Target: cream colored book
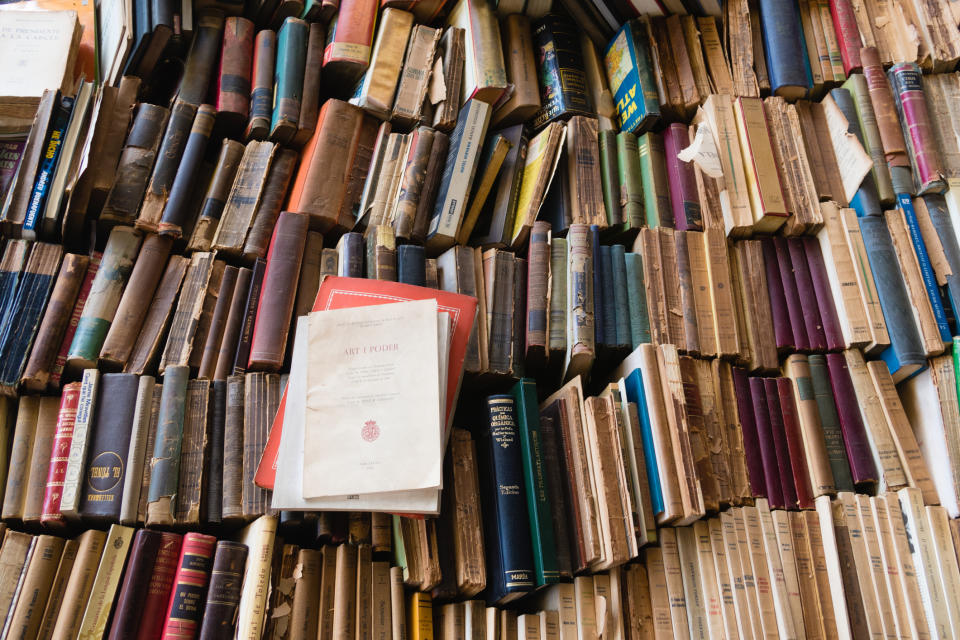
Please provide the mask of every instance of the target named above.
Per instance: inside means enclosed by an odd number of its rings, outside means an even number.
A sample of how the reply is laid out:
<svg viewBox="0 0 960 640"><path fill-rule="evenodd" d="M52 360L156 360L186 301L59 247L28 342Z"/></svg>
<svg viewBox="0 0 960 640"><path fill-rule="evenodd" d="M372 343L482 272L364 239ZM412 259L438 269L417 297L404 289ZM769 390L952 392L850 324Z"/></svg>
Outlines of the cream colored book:
<svg viewBox="0 0 960 640"><path fill-rule="evenodd" d="M832 295L846 346L861 348L870 344L873 340L866 308L855 271L854 260L844 233L844 225L841 210L834 202L820 203L824 224L817 236L823 256Z"/></svg>
<svg viewBox="0 0 960 640"><path fill-rule="evenodd" d="M892 603L897 626L898 637L911 638L917 638L917 628L911 612L908 608L904 590L901 585L900 568L895 548L895 541L888 517L886 496L882 495L868 497L871 515L876 533L881 563L881 573L888 594Z"/></svg>
<svg viewBox="0 0 960 640"><path fill-rule="evenodd" d="M845 560L848 564L852 563L863 605L864 618L863 622L871 638L879 638L884 636L885 626L881 607L873 585L872 572L862 529L860 523L856 500L852 492L839 492L833 504L834 517L838 519L842 528L838 536L845 531L849 539L849 548L852 558Z"/></svg>
<svg viewBox="0 0 960 640"><path fill-rule="evenodd" d="M271 587L271 573L272 559L278 524L278 518L265 514L243 529L240 535L242 543L248 546L248 555L239 602L235 640L259 640L265 629L269 604L268 594Z"/></svg>
<svg viewBox="0 0 960 640"><path fill-rule="evenodd" d="M712 544L719 564L720 554L715 550L721 546L726 563L728 578L730 582L735 619L739 638L754 638L754 612L755 606L747 592L744 573L742 566L733 510L719 514L719 540L717 539L716 526L711 524Z"/></svg>
<svg viewBox="0 0 960 640"><path fill-rule="evenodd" d="M687 620L691 640L706 640L712 637L710 627L707 617L707 606L702 588L703 577L700 571L696 534L691 526L675 528L677 550L679 558L680 570L686 602Z"/></svg>
<svg viewBox="0 0 960 640"><path fill-rule="evenodd" d="M735 637L739 634L735 600L734 587L727 562L727 555L726 546L723 539L723 528L718 516L705 521L700 521L694 524L698 537L698 549L701 556L701 570L711 565L715 573L712 583L713 592L708 594L708 602L715 596L721 620L721 628L723 635L729 638ZM704 522L706 526L706 538L703 534L703 528L700 522Z"/></svg>
<svg viewBox="0 0 960 640"><path fill-rule="evenodd" d="M563 123L553 122L548 125L528 143L520 185L520 189L516 207L512 237L512 245L516 250L526 242L530 229L536 219L544 198L553 180L564 144L566 128Z"/></svg>
<svg viewBox="0 0 960 640"><path fill-rule="evenodd" d="M886 508L887 522L892 542L892 556L891 561L897 564L899 585L909 615L911 635L927 640L931 637L922 595L903 518L898 495L894 493L888 493L877 497L878 504L882 501Z"/></svg>
<svg viewBox="0 0 960 640"><path fill-rule="evenodd" d="M677 528L665 528L660 531L660 548L662 552L663 566L667 587L666 591L669 599L670 613L674 637L683 640L687 640L692 637L700 637L695 634L691 634L690 617L688 610L688 599L685 592L680 557L677 540Z"/></svg>
<svg viewBox="0 0 960 640"><path fill-rule="evenodd" d="M748 192L752 210L754 230L760 232L774 232L784 223L789 216L770 137L769 128L762 99L742 96L733 101L733 105L744 168L748 183Z"/></svg>
<svg viewBox="0 0 960 640"><path fill-rule="evenodd" d="M599 637L611 640L625 640L623 623L621 582L619 569L614 569L607 573L593 575L594 589L594 600L596 608L596 616L597 632Z"/></svg>
<svg viewBox="0 0 960 640"><path fill-rule="evenodd" d="M486 609L485 602L481 600L469 600L463 603L465 624L464 635L464 640L485 640L486 634ZM559 636L558 638L550 640L559 640Z"/></svg>
<svg viewBox="0 0 960 640"><path fill-rule="evenodd" d="M889 336L869 262L857 219L855 211L851 209L842 209L841 214L845 238L854 264L854 273L866 310L869 328L871 333L871 343L865 347L865 353L871 354L876 353L889 345Z"/></svg>
<svg viewBox="0 0 960 640"><path fill-rule="evenodd" d="M829 590L825 593L822 587L820 592L822 600L829 597L832 606L836 628L836 637L840 640L852 640L852 635L848 615L835 533L833 507L830 496L821 496L815 499L816 512L820 535L820 539ZM817 583L822 586L822 579ZM813 555L816 557L816 548Z"/></svg>
<svg viewBox="0 0 960 640"><path fill-rule="evenodd" d="M821 599L817 583L816 571L805 512L787 512L792 541L792 549L795 563L802 610L802 616L806 637L811 640L818 640L826 637L824 620L821 610Z"/></svg>
<svg viewBox="0 0 960 640"><path fill-rule="evenodd" d="M574 593L576 605L577 617L578 640L598 640L596 611L595 592L592 576L576 576L574 580Z"/></svg>
<svg viewBox="0 0 960 640"><path fill-rule="evenodd" d="M925 506L928 529L930 536L930 545L935 555L935 564L946 610L949 616L951 637L960 637L960 571L957 564L957 555L955 551L950 531L949 519L944 508L937 506Z"/></svg>
<svg viewBox="0 0 960 640"><path fill-rule="evenodd" d="M111 525L82 619L77 640L92 640L101 638L107 632L107 625L134 532L133 528L117 525Z"/></svg>
<svg viewBox="0 0 960 640"><path fill-rule="evenodd" d="M614 487L611 486L604 474L604 468L610 465L611 460L605 460L600 447L601 442L607 440L600 435L598 423L603 417L597 414L602 411L597 398L587 398L584 404L584 419L583 440L587 447L587 452L591 474L591 480L597 500L597 525L600 542L600 558L589 566L593 572L606 570L613 566L616 553L614 539L613 520L615 516L615 510L611 500Z"/></svg>
<svg viewBox="0 0 960 640"><path fill-rule="evenodd" d="M712 177L721 178L720 199L726 233L730 236L742 236L750 233L754 221L737 130L737 125L733 110L732 98L728 95L717 94L707 97L695 120L698 130L695 139L700 138L712 149L704 152L707 157L719 158L720 168L719 173L715 166L708 169L703 165L699 166ZM706 128L704 135L700 134L700 128ZM726 153L718 153L717 149L724 149Z"/></svg>
<svg viewBox="0 0 960 640"><path fill-rule="evenodd" d="M905 488L897 492L901 512L918 585L929 632L932 638L947 638L952 637L947 605L939 579L939 572L932 537L930 533L924 505L918 491L911 488Z"/></svg>
<svg viewBox="0 0 960 640"><path fill-rule="evenodd" d="M818 596L817 598L825 638L834 638L839 637L833 604L830 580L822 539L820 525L820 516L816 510L799 512L805 521L807 537L809 545Z"/></svg>
<svg viewBox="0 0 960 640"><path fill-rule="evenodd" d="M864 546L866 550L871 579L877 603L880 610L884 636L889 637L903 637L899 617L891 594L887 587L880 547L880 543L871 504L870 497L865 495L856 495L855 500Z"/></svg>
<svg viewBox="0 0 960 640"><path fill-rule="evenodd" d="M541 623L540 616L536 614L520 614L517 618L517 631L516 640L540 640L541 636ZM450 635L451 640L457 636Z"/></svg>
<svg viewBox="0 0 960 640"><path fill-rule="evenodd" d="M656 640L668 640L674 638L671 604L668 589L662 549L658 547L651 547L646 550L646 562L653 623L653 635Z"/></svg>
<svg viewBox="0 0 960 640"><path fill-rule="evenodd" d="M403 64L403 59L414 20L412 13L388 6L381 14L377 35L370 58L370 64L361 83L358 96L350 101L382 120L389 119Z"/></svg>
<svg viewBox="0 0 960 640"><path fill-rule="evenodd" d="M559 613L556 611L549 610L539 612L541 634L538 640L560 640L560 632ZM477 640L483 640L478 637Z"/></svg>
<svg viewBox="0 0 960 640"><path fill-rule="evenodd" d="M778 546L777 536L767 500L763 498L757 498L755 508L758 517L759 527L762 538L761 542L766 563L767 572L777 625L777 630L781 640L793 640L803 637L803 632L798 632L793 619L793 610L789 596ZM752 517L752 513L748 513L748 517Z"/></svg>
<svg viewBox="0 0 960 640"><path fill-rule="evenodd" d="M801 639L809 637L805 629L805 624L797 566L796 554L794 549L793 532L791 526L791 513L780 509L762 515L761 523L766 527L766 522L768 515L773 528L776 545L772 550L768 544L768 554L773 555L773 550L778 552L783 578L783 591L790 609L796 636Z"/></svg>
<svg viewBox="0 0 960 640"><path fill-rule="evenodd" d="M713 553L709 521L701 520L694 523L691 527L695 541L699 576L697 587L700 592L703 605L705 612L709 637L713 639L721 639L726 637L726 616L718 582L716 560ZM731 621L735 630L735 617L731 608ZM732 594L729 603L732 608ZM726 583L729 591L729 582Z"/></svg>
<svg viewBox="0 0 960 640"><path fill-rule="evenodd" d="M762 545L762 540L760 536L758 518L754 518L755 527L753 531L748 530L746 515L743 511L748 507L740 507L734 513L734 522L747 598L751 607L752 623L755 638L772 638L778 636L772 602L769 591L769 581L764 575L758 575L757 570L765 571L765 558L754 558L754 549L753 540Z"/></svg>
<svg viewBox="0 0 960 640"><path fill-rule="evenodd" d="M575 588L572 583L558 583L547 587L533 596L537 608L558 612L559 640L577 640L578 632Z"/></svg>

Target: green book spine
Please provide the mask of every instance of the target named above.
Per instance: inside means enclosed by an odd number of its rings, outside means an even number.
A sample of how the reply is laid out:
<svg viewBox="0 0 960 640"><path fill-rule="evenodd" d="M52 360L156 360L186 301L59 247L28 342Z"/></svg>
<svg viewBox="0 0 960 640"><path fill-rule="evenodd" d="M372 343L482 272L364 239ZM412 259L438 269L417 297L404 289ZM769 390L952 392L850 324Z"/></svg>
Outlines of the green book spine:
<svg viewBox="0 0 960 640"><path fill-rule="evenodd" d="M958 398L960 398L960 336L954 336L953 339L952 350L955 386Z"/></svg>
<svg viewBox="0 0 960 640"><path fill-rule="evenodd" d="M147 525L172 525L175 520L181 451L186 404L186 396L190 367L185 365L167 366L163 378L163 383L153 455L153 465L149 488L147 511Z"/></svg>
<svg viewBox="0 0 960 640"><path fill-rule="evenodd" d="M669 184L667 180L663 139L659 134L650 132L638 137L638 148L642 186L644 197L644 208L647 226L651 228L662 226L673 227L673 221L669 193Z"/></svg>
<svg viewBox="0 0 960 640"><path fill-rule="evenodd" d="M626 253L624 257L626 269L626 281L628 300L628 311L629 315L632 347L635 348L642 344L651 342L650 328L643 269L642 255L634 253Z"/></svg>
<svg viewBox="0 0 960 640"><path fill-rule="evenodd" d="M644 225L644 204L640 162L637 138L634 134L627 132L622 132L617 135L617 155L619 175L619 194L623 224L628 229L638 229Z"/></svg>
<svg viewBox="0 0 960 640"><path fill-rule="evenodd" d="M533 379L523 378L517 382L511 390L516 406L527 501L537 587L557 582L560 576L557 564L557 557L549 496L543 461L536 384Z"/></svg>
<svg viewBox="0 0 960 640"><path fill-rule="evenodd" d="M869 92L867 81L863 74L852 74L841 87L848 90L852 96L857 117L864 140L865 149L873 160L872 174L876 183L878 194L882 204L891 205L895 202L894 188L891 179L891 174L887 164L877 120Z"/></svg>
<svg viewBox="0 0 960 640"><path fill-rule="evenodd" d="M550 304L549 313L550 317L548 341L550 353L564 354L566 350L566 291L567 255L567 242L565 238L552 238L551 243L551 253Z"/></svg>
<svg viewBox="0 0 960 640"><path fill-rule="evenodd" d="M623 221L623 214L620 195L621 191L618 157L617 132L610 130L601 130L598 134L601 169L601 179L605 209L607 222L609 226L620 225Z"/></svg>
<svg viewBox="0 0 960 640"><path fill-rule="evenodd" d="M623 245L613 245L611 249L612 274L614 297L616 344L618 348L628 348L632 343L632 338L628 300L627 281L627 275L625 265L625 249Z"/></svg>
<svg viewBox="0 0 960 640"><path fill-rule="evenodd" d="M808 356L812 384L820 418L828 457L834 477L836 489L840 491L854 491L854 486L841 429L837 410L830 383L825 356L820 354Z"/></svg>

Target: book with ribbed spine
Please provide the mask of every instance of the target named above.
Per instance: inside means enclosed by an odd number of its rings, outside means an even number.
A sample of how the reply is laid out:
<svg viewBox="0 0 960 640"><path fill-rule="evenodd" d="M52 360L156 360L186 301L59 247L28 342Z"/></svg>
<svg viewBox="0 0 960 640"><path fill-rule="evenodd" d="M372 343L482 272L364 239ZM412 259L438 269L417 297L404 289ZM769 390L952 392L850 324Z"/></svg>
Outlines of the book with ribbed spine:
<svg viewBox="0 0 960 640"><path fill-rule="evenodd" d="M60 513L68 518L78 518L80 514L83 483L89 445L93 436L99 387L101 377L98 369L88 369L83 373L66 469L64 476L60 507Z"/></svg>
<svg viewBox="0 0 960 640"><path fill-rule="evenodd" d="M144 193L142 203L130 201L127 205L135 207L139 204L139 212L136 219L137 228L148 231L156 231L170 194L173 183L199 106L177 99L172 106L166 128L156 153L156 160ZM116 184L111 195L117 193ZM132 169L140 167L136 165L130 165Z"/></svg>
<svg viewBox="0 0 960 640"><path fill-rule="evenodd" d="M297 131L303 93L303 87L309 31L309 23L294 17L287 17L278 31L276 63L274 79L274 91L273 108L270 129L270 140L280 143L288 143Z"/></svg>
<svg viewBox="0 0 960 640"><path fill-rule="evenodd" d="M188 383L189 366L170 366L164 377L156 437L154 446L151 479L149 489L147 508L147 523L153 525L159 524L169 526L175 522L179 476L180 459L186 404L186 395Z"/></svg>
<svg viewBox="0 0 960 640"><path fill-rule="evenodd" d="M236 134L240 132L246 124L249 113L251 88L251 74L255 28L253 22L244 17L230 16L225 19L221 53L218 73L215 104L218 120L225 129Z"/></svg>
<svg viewBox="0 0 960 640"><path fill-rule="evenodd" d="M904 62L895 65L888 70L887 74L895 98L914 175L918 196L930 193L942 193L946 188L930 115L925 101L920 67L912 62Z"/></svg>
<svg viewBox="0 0 960 640"><path fill-rule="evenodd" d="M50 461L46 490L41 517L41 523L48 526L56 526L64 524L64 518L60 511L60 503L76 418L82 382L74 382L64 386L61 398L60 408Z"/></svg>
<svg viewBox="0 0 960 640"><path fill-rule="evenodd" d="M352 87L368 67L377 15L377 0L344 0L329 23L326 46L323 59L323 70L341 86Z"/></svg>
<svg viewBox="0 0 960 640"><path fill-rule="evenodd" d="M247 546L237 542L222 540L217 542L210 575L210 580L203 612L202 621L198 636L199 640L211 640L222 637L232 637L237 621L237 610L241 594L241 588L248 552Z"/></svg>
<svg viewBox="0 0 960 640"><path fill-rule="evenodd" d="M206 597L216 540L213 536L192 532L184 535L163 630L164 637L177 637L190 636L198 632L203 614L203 603Z"/></svg>

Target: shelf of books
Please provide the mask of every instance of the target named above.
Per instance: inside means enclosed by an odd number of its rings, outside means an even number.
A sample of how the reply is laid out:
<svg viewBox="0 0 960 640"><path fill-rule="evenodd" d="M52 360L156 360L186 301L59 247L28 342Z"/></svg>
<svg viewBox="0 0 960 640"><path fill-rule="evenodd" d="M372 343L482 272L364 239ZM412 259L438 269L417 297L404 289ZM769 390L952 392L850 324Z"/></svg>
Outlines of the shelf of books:
<svg viewBox="0 0 960 640"><path fill-rule="evenodd" d="M0 6L0 640L545 640L958 638L960 632L960 162L960 2L920 0L7 0Z"/></svg>

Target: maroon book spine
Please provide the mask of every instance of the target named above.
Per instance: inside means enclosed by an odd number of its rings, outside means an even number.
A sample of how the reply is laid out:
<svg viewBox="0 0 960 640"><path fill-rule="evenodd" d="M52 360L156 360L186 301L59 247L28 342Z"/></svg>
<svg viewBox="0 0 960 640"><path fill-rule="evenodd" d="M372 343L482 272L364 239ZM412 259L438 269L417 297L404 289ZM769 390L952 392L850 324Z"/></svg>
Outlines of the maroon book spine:
<svg viewBox="0 0 960 640"><path fill-rule="evenodd" d="M783 286L776 248L771 238L763 238L761 242L765 264L766 276L776 343L778 350L785 351L793 351L796 347L791 320Z"/></svg>
<svg viewBox="0 0 960 640"><path fill-rule="evenodd" d="M812 491L799 422L791 380L787 378L777 378L777 384L784 429L793 477L793 486L795 490L798 506L803 509L814 509L814 498Z"/></svg>
<svg viewBox="0 0 960 640"><path fill-rule="evenodd" d="M766 490L766 496L771 508L783 508L784 504L777 459L770 418L770 409L767 401L764 378L750 377L749 382L755 425L757 445L759 451Z"/></svg>
<svg viewBox="0 0 960 640"><path fill-rule="evenodd" d="M767 401L770 424L777 464L776 468L779 478L784 507L788 509L796 509L798 500L793 478L790 457L785 432L784 419L777 380L773 378L764 378L763 382Z"/></svg>
<svg viewBox="0 0 960 640"><path fill-rule="evenodd" d="M60 406L55 434L53 442L46 488L41 517L41 523L46 526L60 526L64 524L64 518L60 512L60 507L64 482L79 400L81 383L76 382L64 385Z"/></svg>
<svg viewBox="0 0 960 640"><path fill-rule="evenodd" d="M91 254L86 274L80 288L73 311L68 324L50 374L50 387L54 389L59 388L62 375L65 367L69 349L71 345L84 307L91 290L93 281L99 267L102 256L102 252L95 252Z"/></svg>
<svg viewBox="0 0 960 640"><path fill-rule="evenodd" d="M184 535L175 578L161 638L165 640L179 640L196 637L201 626L207 590L216 543L216 537L198 533L191 532Z"/></svg>
<svg viewBox="0 0 960 640"><path fill-rule="evenodd" d="M677 157L678 153L689 145L689 136L687 124L673 123L667 127L663 136L667 171L675 228L679 230L692 230L701 231L703 227L701 209L695 174L692 163L684 162Z"/></svg>
<svg viewBox="0 0 960 640"><path fill-rule="evenodd" d="M807 335L804 319L802 305L786 239L777 237L772 240L776 251L776 255L783 292L792 331L794 344L798 351L807 351L811 349L810 341Z"/></svg>
<svg viewBox="0 0 960 640"><path fill-rule="evenodd" d="M249 117L245 134L247 140L264 140L269 130L270 122L272 115L272 108L274 88L274 72L276 57L277 38L274 31L265 29L256 34L251 76L252 76L249 109Z"/></svg>
<svg viewBox="0 0 960 640"><path fill-rule="evenodd" d="M857 398L847 366L845 356L841 353L831 353L826 356L831 388L837 408L844 445L854 484L859 486L876 484L879 476L872 455L859 407Z"/></svg>
<svg viewBox="0 0 960 640"><path fill-rule="evenodd" d="M751 496L760 497L767 495L763 461L757 436L757 428L749 379L744 369L735 366L732 370L737 405L740 421Z"/></svg>
<svg viewBox="0 0 960 640"><path fill-rule="evenodd" d="M232 131L238 131L247 121L249 114L253 49L255 27L251 21L242 17L228 17L225 22L217 89L217 104L218 120L222 120L225 127Z"/></svg>
<svg viewBox="0 0 960 640"><path fill-rule="evenodd" d="M123 576L123 581L110 629L109 640L154 640L160 636L180 551L182 538L180 534L142 529L135 536Z"/></svg>
<svg viewBox="0 0 960 640"><path fill-rule="evenodd" d="M853 6L851 0L829 0L832 20L841 55L844 70L847 75L854 71L860 70L862 66L860 51L862 41Z"/></svg>
<svg viewBox="0 0 960 640"><path fill-rule="evenodd" d="M818 352L826 351L828 345L823 325L817 296L809 269L803 242L801 238L788 238L787 243L791 263L797 287L805 329L808 338L810 351Z"/></svg>
<svg viewBox="0 0 960 640"><path fill-rule="evenodd" d="M846 346L843 336L832 292L830 286L820 245L816 238L806 237L803 241L807 257L808 266L818 302L821 316L821 323L824 330L829 350L843 350Z"/></svg>

